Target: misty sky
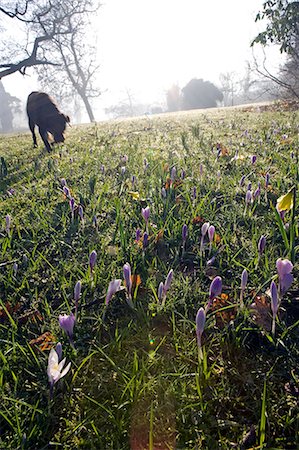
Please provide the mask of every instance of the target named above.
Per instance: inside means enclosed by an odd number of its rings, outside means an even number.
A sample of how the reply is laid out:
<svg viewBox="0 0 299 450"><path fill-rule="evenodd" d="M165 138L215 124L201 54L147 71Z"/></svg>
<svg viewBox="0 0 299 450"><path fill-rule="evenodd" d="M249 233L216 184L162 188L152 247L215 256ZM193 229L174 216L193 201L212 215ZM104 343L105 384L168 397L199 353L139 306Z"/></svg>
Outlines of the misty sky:
<svg viewBox="0 0 299 450"><path fill-rule="evenodd" d="M94 21L97 32L92 35L98 47L98 55L100 62L99 84L103 93L97 100L96 119L103 118L103 108L127 99L126 98L126 89L131 93L135 101L157 103L165 101L165 91L175 82L182 88L191 78L203 78L219 85L219 73L233 71L241 73L245 70L245 62L252 59L251 42L263 25L254 23L255 14L262 8L263 0L102 0L102 5ZM31 91L39 88L36 83L33 70L27 70L32 76L23 78L19 73L3 79L4 87L13 94L25 98ZM276 61L276 67L279 60L276 52L271 55Z"/></svg>

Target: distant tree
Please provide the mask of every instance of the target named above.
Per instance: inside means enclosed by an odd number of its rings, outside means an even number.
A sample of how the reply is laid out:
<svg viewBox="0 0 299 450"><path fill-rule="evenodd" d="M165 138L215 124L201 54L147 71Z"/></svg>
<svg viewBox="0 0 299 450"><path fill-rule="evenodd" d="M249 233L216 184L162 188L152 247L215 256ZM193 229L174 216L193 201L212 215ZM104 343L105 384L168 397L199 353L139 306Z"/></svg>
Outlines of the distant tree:
<svg viewBox="0 0 299 450"><path fill-rule="evenodd" d="M2 132L9 132L13 130L13 114L20 111L20 107L21 101L16 97L12 96L6 92L3 85L0 80L0 120L1 128Z"/></svg>
<svg viewBox="0 0 299 450"><path fill-rule="evenodd" d="M223 101L223 95L221 91L212 83L208 81L204 81L203 79L192 79L182 90L182 97L183 109L189 110L190 109L209 108L217 106L217 102Z"/></svg>
<svg viewBox="0 0 299 450"><path fill-rule="evenodd" d="M181 109L181 90L178 85L174 84L175 85L172 85L170 89L167 90L166 95L167 108L169 112L173 112L178 111Z"/></svg>
<svg viewBox="0 0 299 450"><path fill-rule="evenodd" d="M15 48L11 48L10 55L5 54L5 59L0 66L0 79L18 71L24 75L28 67L39 67L38 71L40 80L43 85L53 87L54 92L58 86L64 88L59 91L71 96L76 92L82 100L92 122L94 117L89 99L100 94L99 90L93 86L93 78L98 68L94 58L96 53L94 47L90 45L87 38L90 27L90 19L99 7L99 0L5 0L1 3L0 12L13 20L16 20L24 26L28 36L23 48L19 49L17 62L12 62L15 57Z"/></svg>
<svg viewBox="0 0 299 450"><path fill-rule="evenodd" d="M224 106L233 106L235 103L235 98L238 93L240 87L239 84L239 80L237 80L237 76L235 72L227 72L225 73L221 73L219 77L220 82L221 86L221 90L223 94L223 98Z"/></svg>
<svg viewBox="0 0 299 450"><path fill-rule="evenodd" d="M299 2L287 0L270 0L263 3L263 9L257 15L255 21L267 20L265 30L259 33L253 41L251 45L260 44L264 47L269 44L273 44L278 45L281 53L287 55L287 62L281 67L280 72L276 75L271 72L267 67L267 62L265 56L262 66L256 62L256 70L261 74L277 84L284 90L294 97L299 98Z"/></svg>

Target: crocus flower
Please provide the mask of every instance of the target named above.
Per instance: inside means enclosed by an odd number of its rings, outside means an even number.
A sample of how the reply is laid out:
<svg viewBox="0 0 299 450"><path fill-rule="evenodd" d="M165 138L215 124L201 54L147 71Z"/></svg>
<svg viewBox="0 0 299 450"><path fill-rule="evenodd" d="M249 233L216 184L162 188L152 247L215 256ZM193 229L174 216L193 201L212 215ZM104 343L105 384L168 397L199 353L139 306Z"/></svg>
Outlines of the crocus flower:
<svg viewBox="0 0 299 450"><path fill-rule="evenodd" d="M203 253L204 247L204 238L207 232L210 225L209 222L207 222L203 224L201 228L201 236L200 249L200 253Z"/></svg>
<svg viewBox="0 0 299 450"><path fill-rule="evenodd" d="M90 271L92 274L96 263L97 258L97 254L95 250L94 250L90 253L89 258L89 263Z"/></svg>
<svg viewBox="0 0 299 450"><path fill-rule="evenodd" d="M74 297L76 309L77 311L78 306L79 298L80 300L81 290L81 283L82 282L78 281L77 282L74 289Z"/></svg>
<svg viewBox="0 0 299 450"><path fill-rule="evenodd" d="M133 190L134 189L136 181L136 176L134 175L132 175L131 180Z"/></svg>
<svg viewBox="0 0 299 450"><path fill-rule="evenodd" d="M63 178L59 181L61 182L61 186L64 187L67 185L66 180L67 179Z"/></svg>
<svg viewBox="0 0 299 450"><path fill-rule="evenodd" d="M138 229L136 231L136 242L138 242L140 240L141 236L141 231L142 230Z"/></svg>
<svg viewBox="0 0 299 450"><path fill-rule="evenodd" d="M186 224L184 224L182 228L182 237L183 243L185 243L187 238L188 232L188 228Z"/></svg>
<svg viewBox="0 0 299 450"><path fill-rule="evenodd" d="M167 195L166 190L163 186L161 189L161 196L164 198L166 198Z"/></svg>
<svg viewBox="0 0 299 450"><path fill-rule="evenodd" d="M158 298L161 304L164 294L164 286L163 282L160 282L158 289Z"/></svg>
<svg viewBox="0 0 299 450"><path fill-rule="evenodd" d="M75 202L75 201L73 197L72 197L69 202L70 207L71 211L71 212L72 222L74 218Z"/></svg>
<svg viewBox="0 0 299 450"><path fill-rule="evenodd" d="M171 172L170 177L172 181L174 181L176 177L176 168L174 165L171 170Z"/></svg>
<svg viewBox="0 0 299 450"><path fill-rule="evenodd" d="M259 240L258 245L258 250L259 256L261 256L265 249L266 243L266 238L263 234Z"/></svg>
<svg viewBox="0 0 299 450"><path fill-rule="evenodd" d="M164 284L164 293L166 296L166 294L170 287L173 277L173 269L172 269L169 271Z"/></svg>
<svg viewBox="0 0 299 450"><path fill-rule="evenodd" d="M182 180L185 179L186 175L186 173L184 169L182 169L181 172L181 178Z"/></svg>
<svg viewBox="0 0 299 450"><path fill-rule="evenodd" d="M279 290L278 288L280 300L282 297L287 291L290 287L292 283L294 278L291 272L293 268L293 266L292 262L287 259L283 259L279 258L276 262L276 266L278 274L279 280Z"/></svg>
<svg viewBox="0 0 299 450"><path fill-rule="evenodd" d="M60 363L59 361L59 357L57 351L53 348L52 348L49 354L48 361L47 373L49 382L50 384L50 398L52 398L54 384L60 379L65 376L68 372L70 368L71 364L71 361L64 369L65 361L66 363L66 358L64 358Z"/></svg>
<svg viewBox="0 0 299 450"><path fill-rule="evenodd" d="M275 335L275 321L279 306L279 302L278 293L276 285L274 281L272 281L270 286L271 306L273 316L272 323L272 334Z"/></svg>
<svg viewBox="0 0 299 450"><path fill-rule="evenodd" d="M58 361L60 362L62 358L62 345L59 341L56 345L55 349L58 356Z"/></svg>
<svg viewBox="0 0 299 450"><path fill-rule="evenodd" d="M257 157L256 155L252 155L251 158L251 163L252 165L255 164Z"/></svg>
<svg viewBox="0 0 299 450"><path fill-rule="evenodd" d="M83 222L84 214L82 205L79 205L78 212L80 218Z"/></svg>
<svg viewBox="0 0 299 450"><path fill-rule="evenodd" d="M126 290L128 298L131 299L132 282L131 275L131 268L129 263L125 263L123 267L123 273L126 286Z"/></svg>
<svg viewBox="0 0 299 450"><path fill-rule="evenodd" d="M143 250L145 250L145 249L148 245L148 234L145 232L143 235Z"/></svg>
<svg viewBox="0 0 299 450"><path fill-rule="evenodd" d="M5 218L5 224L6 224L5 228L6 232L9 236L10 232L11 222L11 217L8 213Z"/></svg>
<svg viewBox="0 0 299 450"><path fill-rule="evenodd" d="M244 291L245 291L248 279L248 273L246 269L244 269L241 276L241 283L240 300L240 305L242 309L244 305L243 301L244 293Z"/></svg>
<svg viewBox="0 0 299 450"><path fill-rule="evenodd" d="M260 182L259 185L255 191L254 192L253 197L254 199L258 199L260 202L260 197L261 191Z"/></svg>
<svg viewBox="0 0 299 450"><path fill-rule="evenodd" d="M109 284L106 296L105 303L106 307L108 305L113 295L121 289L121 279L113 279Z"/></svg>
<svg viewBox="0 0 299 450"><path fill-rule="evenodd" d="M270 178L270 174L267 172L265 176L265 188L267 189L269 185Z"/></svg>
<svg viewBox="0 0 299 450"><path fill-rule="evenodd" d="M194 186L192 190L192 200L195 200L197 196L196 187Z"/></svg>
<svg viewBox="0 0 299 450"><path fill-rule="evenodd" d="M142 215L147 225L150 215L150 208L147 206L146 208L142 208Z"/></svg>
<svg viewBox="0 0 299 450"><path fill-rule="evenodd" d="M239 182L239 186L242 187L243 187L245 183L245 179L246 177L247 176L243 175L240 180Z"/></svg>
<svg viewBox="0 0 299 450"><path fill-rule="evenodd" d="M216 276L213 280L210 285L209 294L209 300L206 310L208 310L212 304L213 300L218 296L221 294L222 288L222 280L220 276Z"/></svg>
<svg viewBox="0 0 299 450"><path fill-rule="evenodd" d="M215 227L212 225L210 225L208 229L208 235L210 244L209 249L209 254L211 253L213 240L214 238L215 231Z"/></svg>
<svg viewBox="0 0 299 450"><path fill-rule="evenodd" d="M288 193L278 198L276 208L278 212L283 211L287 211L293 208L293 187Z"/></svg>
<svg viewBox="0 0 299 450"><path fill-rule="evenodd" d="M63 192L66 197L70 199L70 191L68 187L67 186L63 186Z"/></svg>
<svg viewBox="0 0 299 450"><path fill-rule="evenodd" d="M200 307L196 315L196 330L198 347L199 351L199 355L200 359L203 359L202 346L201 339L204 329L206 318L206 313L204 309L205 308Z"/></svg>
<svg viewBox="0 0 299 450"><path fill-rule="evenodd" d="M71 315L62 314L64 315L59 315L59 323L60 327L64 330L67 335L72 346L74 346L73 339L73 331L76 319L73 313L69 314Z"/></svg>

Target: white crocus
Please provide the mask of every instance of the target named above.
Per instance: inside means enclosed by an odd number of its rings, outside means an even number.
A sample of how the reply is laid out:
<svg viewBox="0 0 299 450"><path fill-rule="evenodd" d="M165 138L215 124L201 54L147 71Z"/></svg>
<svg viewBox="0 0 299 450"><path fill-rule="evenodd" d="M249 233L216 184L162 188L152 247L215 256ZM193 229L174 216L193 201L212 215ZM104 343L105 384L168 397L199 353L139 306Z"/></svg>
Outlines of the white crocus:
<svg viewBox="0 0 299 450"><path fill-rule="evenodd" d="M66 358L62 359L61 363L59 360L58 354L54 348L52 348L49 355L47 372L49 381L51 388L52 389L55 383L61 378L65 376L68 372L70 368L71 364L71 361L64 369L65 361L66 363Z"/></svg>

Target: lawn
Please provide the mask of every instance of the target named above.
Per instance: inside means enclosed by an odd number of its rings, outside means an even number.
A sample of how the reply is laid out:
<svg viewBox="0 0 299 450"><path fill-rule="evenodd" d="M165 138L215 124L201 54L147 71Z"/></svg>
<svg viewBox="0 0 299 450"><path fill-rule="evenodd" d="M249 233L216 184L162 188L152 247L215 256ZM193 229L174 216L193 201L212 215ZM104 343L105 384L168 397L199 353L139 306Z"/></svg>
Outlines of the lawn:
<svg viewBox="0 0 299 450"><path fill-rule="evenodd" d="M68 128L65 145L57 146L49 154L41 146L33 150L30 133L0 137L0 449L87 449L243 449L248 448L299 449L299 375L298 200L298 113L280 110L248 109L198 111L100 123ZM201 307L201 321L195 319Z"/></svg>

